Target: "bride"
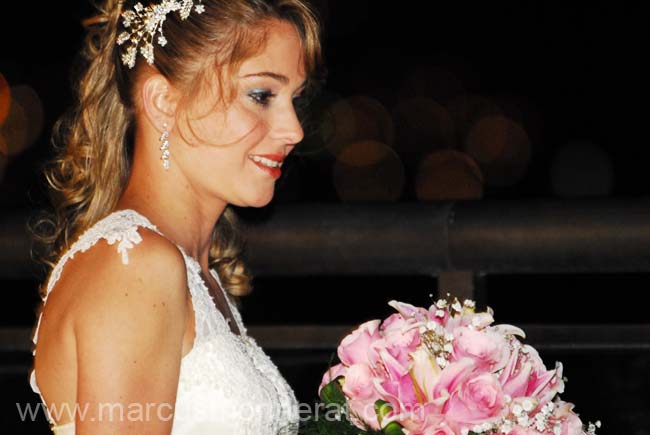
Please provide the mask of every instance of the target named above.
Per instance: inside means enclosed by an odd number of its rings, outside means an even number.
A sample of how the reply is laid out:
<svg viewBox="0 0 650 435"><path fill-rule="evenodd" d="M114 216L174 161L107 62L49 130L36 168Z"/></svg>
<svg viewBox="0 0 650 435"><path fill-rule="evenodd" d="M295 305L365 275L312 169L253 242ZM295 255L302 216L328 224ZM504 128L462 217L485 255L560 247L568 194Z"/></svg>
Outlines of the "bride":
<svg viewBox="0 0 650 435"><path fill-rule="evenodd" d="M155 0L150 5L131 1L104 0L100 16L91 21L84 52L85 65L77 85L78 103L70 115L59 123L55 136L59 153L46 170L55 208L52 233L36 235L49 244L51 270L43 287L43 302L33 336L34 365L29 382L42 399L46 416L55 434L275 434L297 432L298 406L293 391L261 348L250 337L230 296L250 292L250 278L239 256L234 213L228 205L262 207L271 201L283 161L304 135L294 106L322 62L319 25L311 8L300 0Z"/></svg>

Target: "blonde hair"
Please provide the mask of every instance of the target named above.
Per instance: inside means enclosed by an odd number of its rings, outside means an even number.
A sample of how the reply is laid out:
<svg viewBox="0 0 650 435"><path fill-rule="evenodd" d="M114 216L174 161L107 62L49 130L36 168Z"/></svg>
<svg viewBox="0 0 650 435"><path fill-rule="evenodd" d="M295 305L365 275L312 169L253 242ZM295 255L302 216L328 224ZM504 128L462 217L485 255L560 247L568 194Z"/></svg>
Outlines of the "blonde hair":
<svg viewBox="0 0 650 435"><path fill-rule="evenodd" d="M134 110L133 95L137 77L147 66L140 57L132 71L121 64L121 49L116 44L116 37L121 31L120 14L137 1L104 0L98 16L85 21L88 31L81 54L81 72L76 89L76 102L73 108L54 125L53 138L56 156L45 165L43 172L54 210L37 215L29 225L34 237L33 258L45 265L49 274L60 257L81 233L107 214L114 208L126 185L133 155ZM204 14L191 14L189 19L182 21L173 13L168 15L164 30L168 43L164 48L155 45L155 68L173 84L184 90L188 103L216 73L220 98L225 102L232 93L233 81L228 75L235 73L242 62L264 49L270 21L281 20L293 24L301 37L305 70L308 79L315 78L323 72L320 39L321 30L315 12L302 0L203 0ZM251 292L251 278L242 260L243 240L237 216L228 205L213 229L210 262L217 270L226 290L233 295L243 295Z"/></svg>

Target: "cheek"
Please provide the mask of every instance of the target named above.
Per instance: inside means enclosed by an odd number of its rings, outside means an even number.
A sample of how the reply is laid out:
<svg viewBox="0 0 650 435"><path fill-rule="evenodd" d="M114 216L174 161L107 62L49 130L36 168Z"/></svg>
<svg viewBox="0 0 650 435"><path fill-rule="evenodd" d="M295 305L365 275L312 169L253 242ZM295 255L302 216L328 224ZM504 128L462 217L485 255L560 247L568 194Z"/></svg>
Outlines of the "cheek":
<svg viewBox="0 0 650 435"><path fill-rule="evenodd" d="M268 132L267 124L261 116L249 110L235 108L225 113L214 113L197 120L191 125L192 131L200 141L194 149L191 165L193 176L198 178L197 183L203 184L207 189L226 196L235 195L243 189L247 191L256 184L249 184L260 178L259 169L248 159L247 155L254 152L270 152L257 145L263 142Z"/></svg>
<svg viewBox="0 0 650 435"><path fill-rule="evenodd" d="M245 169L246 165L246 153L241 146L215 147L206 146L199 149L194 158L195 166L199 177L209 180L209 184L217 183L221 185L227 184L231 181L238 183L237 179Z"/></svg>
<svg viewBox="0 0 650 435"><path fill-rule="evenodd" d="M190 127L192 131L202 145L217 147L230 147L251 146L261 141L265 136L268 130L267 125L263 117L252 111L247 109L240 104L235 103L226 111L216 111L191 122Z"/></svg>
<svg viewBox="0 0 650 435"><path fill-rule="evenodd" d="M222 146L200 146L196 148L191 165L198 183L203 184L210 190L216 189L222 191L236 191L249 185L249 181L254 180L259 176L257 167L247 157L259 142L254 134L249 136L235 144Z"/></svg>

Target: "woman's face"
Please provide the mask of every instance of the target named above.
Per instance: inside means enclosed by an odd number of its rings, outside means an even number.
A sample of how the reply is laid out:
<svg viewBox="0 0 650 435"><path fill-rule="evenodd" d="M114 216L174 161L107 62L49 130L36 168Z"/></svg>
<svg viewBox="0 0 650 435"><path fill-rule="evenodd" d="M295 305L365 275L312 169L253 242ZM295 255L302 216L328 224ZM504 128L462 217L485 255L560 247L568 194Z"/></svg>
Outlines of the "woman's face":
<svg viewBox="0 0 650 435"><path fill-rule="evenodd" d="M271 168L287 156L304 135L294 108L294 100L302 90L305 78L301 42L295 28L287 22L275 22L270 29L269 39L265 49L260 55L244 61L235 77L237 94L233 102L226 109L215 108L216 94L209 92L202 94L191 111L203 114L189 123L192 133L202 141L193 146L182 147L187 151L179 154L181 168L201 199L209 201L219 198L227 203L242 206L262 207L271 201L277 179L283 168ZM264 156L269 160L258 162L252 160Z"/></svg>

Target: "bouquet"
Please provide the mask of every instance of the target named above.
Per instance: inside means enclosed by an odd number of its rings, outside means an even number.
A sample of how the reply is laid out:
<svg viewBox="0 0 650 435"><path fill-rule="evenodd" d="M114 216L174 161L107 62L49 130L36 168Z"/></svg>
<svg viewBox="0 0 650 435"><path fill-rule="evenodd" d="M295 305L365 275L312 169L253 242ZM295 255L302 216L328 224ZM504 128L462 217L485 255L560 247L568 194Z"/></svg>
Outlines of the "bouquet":
<svg viewBox="0 0 650 435"><path fill-rule="evenodd" d="M319 395L326 410L325 417L312 416L301 432L310 435L346 434L413 435L594 435L600 421L585 427L570 403L563 402L558 396L565 389L561 363L557 363L554 369L548 371L534 347L521 343L517 337L526 338L522 330L512 325L493 325L493 311L475 312L475 302L439 299L427 309L395 301L388 303L397 311L382 322L377 319L364 323L343 339L338 348L340 363L333 366L324 374L319 390Z"/></svg>

